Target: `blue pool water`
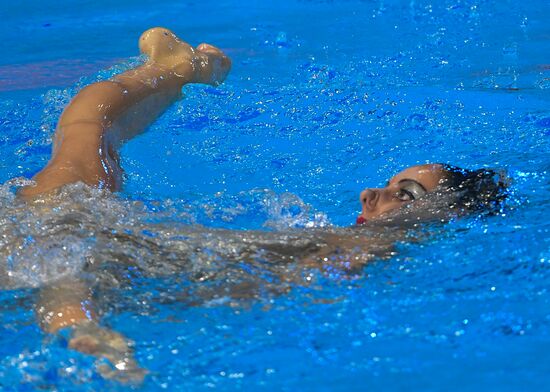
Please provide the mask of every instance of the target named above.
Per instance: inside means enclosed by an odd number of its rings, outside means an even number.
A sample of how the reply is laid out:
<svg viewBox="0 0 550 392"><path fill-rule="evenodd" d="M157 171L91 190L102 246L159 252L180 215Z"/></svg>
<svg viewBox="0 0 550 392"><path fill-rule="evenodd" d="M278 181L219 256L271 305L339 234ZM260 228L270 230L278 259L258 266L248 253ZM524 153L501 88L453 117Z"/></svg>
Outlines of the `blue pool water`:
<svg viewBox="0 0 550 392"><path fill-rule="evenodd" d="M191 2L147 1L41 2L31 0L1 5L0 78L0 328L0 389L8 391L47 390L266 390L511 391L548 389L550 369L549 233L550 171L550 6L547 1L444 0L440 1L213 1ZM233 71L222 87L186 86L183 98L144 134L124 145L121 154L127 178L123 192L112 196L78 186L70 188L57 206L27 206L14 198L14 185L37 172L49 160L51 139L60 110L83 85L106 78L139 62L136 41L142 31L156 25L166 26L194 45L208 41L223 48L233 59ZM358 192L366 186L379 186L403 167L424 162L447 162L467 168L489 167L506 170L512 179L509 199L501 213L427 224L404 233L349 230L359 209ZM40 288L61 276L77 276L93 283L102 324L134 340L136 360L150 372L142 385L129 386L101 378L93 358L67 349L66 336L48 336L39 329L34 310ZM372 241L392 240L392 254L375 260L353 273L332 266L316 269L283 259L325 232Z"/></svg>

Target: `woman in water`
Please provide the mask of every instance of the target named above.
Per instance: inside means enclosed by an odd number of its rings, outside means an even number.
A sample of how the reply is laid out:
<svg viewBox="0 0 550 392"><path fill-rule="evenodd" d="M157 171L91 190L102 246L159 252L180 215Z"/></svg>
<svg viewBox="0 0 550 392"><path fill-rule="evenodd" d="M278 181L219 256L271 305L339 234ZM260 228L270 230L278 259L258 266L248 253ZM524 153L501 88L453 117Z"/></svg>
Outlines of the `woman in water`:
<svg viewBox="0 0 550 392"><path fill-rule="evenodd" d="M181 96L181 87L188 83L201 83L217 85L223 82L231 67L231 60L215 46L202 44L194 48L179 39L169 30L155 27L143 33L139 40L140 51L148 57L148 61L143 65L116 76L110 80L93 84L81 90L64 110L57 124L51 161L33 178L33 184L19 189L18 196L29 201L47 198L65 185L78 182L113 191L119 190L122 185L122 170L117 152L122 143L140 133ZM421 219L447 218L471 210L496 207L502 198L503 185L495 179L495 173L489 170L469 171L443 164L425 164L407 168L390 179L384 188L366 189L360 193L361 212L357 220L358 225L384 224L398 217L413 223ZM91 291L79 281L68 281L44 288L37 309L43 329L53 333L67 327L73 328L69 346L80 351L108 359L116 369L104 367L102 373L124 380L139 379L144 374L132 358L128 343L122 336L98 325L91 304ZM378 250L363 238L344 238L337 235L325 234L322 244L308 250L301 261L307 265L313 265L342 248L355 249L367 256L356 258L359 266L372 257L386 255L392 244L386 244ZM429 205L430 209L423 209L421 205Z"/></svg>

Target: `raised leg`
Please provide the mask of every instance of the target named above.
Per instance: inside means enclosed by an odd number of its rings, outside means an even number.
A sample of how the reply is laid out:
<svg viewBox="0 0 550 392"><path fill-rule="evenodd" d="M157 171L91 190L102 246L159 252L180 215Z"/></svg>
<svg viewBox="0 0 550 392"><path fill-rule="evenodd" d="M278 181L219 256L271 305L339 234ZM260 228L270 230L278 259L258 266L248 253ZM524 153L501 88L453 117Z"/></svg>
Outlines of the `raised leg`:
<svg viewBox="0 0 550 392"><path fill-rule="evenodd" d="M22 188L19 192L19 196L29 199L54 190L66 184L81 181L89 185L114 190L121 188L122 175L116 151L122 142L140 133L177 99L181 96L181 87L187 83L202 83L217 85L225 79L231 67L231 62L219 49L207 44L202 44L195 48L182 41L170 31L164 28L153 28L143 33L139 40L140 50L150 58L145 64L114 77L109 81L96 83L86 87L76 95L61 115L57 127L52 158L46 167L34 177L35 185Z"/></svg>

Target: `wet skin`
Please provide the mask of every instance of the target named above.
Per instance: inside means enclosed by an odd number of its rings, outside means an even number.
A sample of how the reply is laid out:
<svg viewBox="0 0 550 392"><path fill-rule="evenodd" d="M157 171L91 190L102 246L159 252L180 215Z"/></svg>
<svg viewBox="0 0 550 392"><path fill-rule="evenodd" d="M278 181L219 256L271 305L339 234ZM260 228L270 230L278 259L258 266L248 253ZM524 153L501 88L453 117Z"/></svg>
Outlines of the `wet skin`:
<svg viewBox="0 0 550 392"><path fill-rule="evenodd" d="M428 164L410 167L400 172L390 179L384 188L367 188L360 193L360 201L362 208L361 213L357 219L357 224L362 224L382 217L389 212L399 209L433 191L445 181L445 173L443 167L438 164Z"/></svg>
<svg viewBox="0 0 550 392"><path fill-rule="evenodd" d="M64 110L57 124L52 155L47 165L33 177L34 184L18 189L18 196L26 200L34 200L71 183L82 182L90 186L116 191L122 187L123 172L119 162L118 150L122 143L141 133L174 102L181 98L181 89L185 84L194 83L217 85L223 82L231 67L231 61L220 49L204 43L194 48L180 39L168 29L157 27L145 31L138 40L141 53L148 56L148 60L142 65L104 81L87 86L78 93Z"/></svg>

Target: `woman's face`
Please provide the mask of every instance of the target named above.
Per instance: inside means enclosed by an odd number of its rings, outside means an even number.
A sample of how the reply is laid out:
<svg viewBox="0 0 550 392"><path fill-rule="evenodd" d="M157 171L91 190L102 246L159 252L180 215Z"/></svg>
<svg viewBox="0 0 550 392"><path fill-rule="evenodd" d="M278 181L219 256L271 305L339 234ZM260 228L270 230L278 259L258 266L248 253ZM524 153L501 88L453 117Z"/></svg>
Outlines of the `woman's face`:
<svg viewBox="0 0 550 392"><path fill-rule="evenodd" d="M438 164L428 164L424 165L413 166L402 171L390 179L385 188L367 188L360 193L360 202L363 210L357 219L357 224L362 224L366 222L382 216L387 213L398 209L418 199L437 188L440 184L444 182L445 177L443 167Z"/></svg>

